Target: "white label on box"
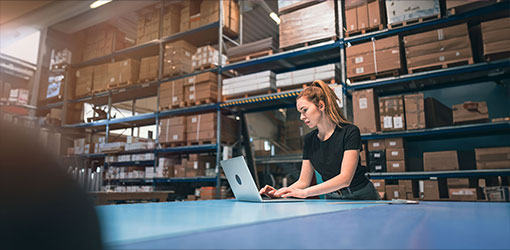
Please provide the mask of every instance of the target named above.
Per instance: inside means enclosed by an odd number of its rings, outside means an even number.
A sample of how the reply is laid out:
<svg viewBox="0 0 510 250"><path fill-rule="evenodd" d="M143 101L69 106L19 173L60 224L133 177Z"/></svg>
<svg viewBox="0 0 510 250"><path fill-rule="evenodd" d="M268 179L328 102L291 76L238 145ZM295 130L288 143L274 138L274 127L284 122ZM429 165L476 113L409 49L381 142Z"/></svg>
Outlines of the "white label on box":
<svg viewBox="0 0 510 250"><path fill-rule="evenodd" d="M210 162L206 162L205 166L207 170L208 169L210 168Z"/></svg>
<svg viewBox="0 0 510 250"><path fill-rule="evenodd" d="M398 151L392 151L391 154L393 156L398 156Z"/></svg>
<svg viewBox="0 0 510 250"><path fill-rule="evenodd" d="M454 195L473 195L474 193L470 190L458 190L460 191L455 191L451 193Z"/></svg>
<svg viewBox="0 0 510 250"><path fill-rule="evenodd" d="M176 102L178 99L177 95L176 97L175 95L172 99L173 102Z"/></svg>
<svg viewBox="0 0 510 250"><path fill-rule="evenodd" d="M374 153L374 157L379 158L381 157L381 154L379 153Z"/></svg>
<svg viewBox="0 0 510 250"><path fill-rule="evenodd" d="M419 183L419 192L422 193L424 192L424 182L420 180Z"/></svg>
<svg viewBox="0 0 510 250"><path fill-rule="evenodd" d="M376 168L374 169L378 170L382 170L382 166L380 165L374 167Z"/></svg>
<svg viewBox="0 0 510 250"><path fill-rule="evenodd" d="M392 119L392 117L390 116L387 116L383 117L383 127L386 128L393 128Z"/></svg>
<svg viewBox="0 0 510 250"><path fill-rule="evenodd" d="M362 109L367 109L368 107L368 105L367 98L360 98L359 101L359 108Z"/></svg>
<svg viewBox="0 0 510 250"><path fill-rule="evenodd" d="M126 66L128 65L128 61L127 60L123 62L123 65Z"/></svg>
<svg viewBox="0 0 510 250"><path fill-rule="evenodd" d="M445 59L445 57L444 56L440 56L439 59L439 61L444 61Z"/></svg>
<svg viewBox="0 0 510 250"><path fill-rule="evenodd" d="M195 87L194 86L190 86L189 91L195 91Z"/></svg>
<svg viewBox="0 0 510 250"><path fill-rule="evenodd" d="M394 197L399 198L399 192L398 191L394 191Z"/></svg>
<svg viewBox="0 0 510 250"><path fill-rule="evenodd" d="M114 82L115 80L115 78L113 76L110 80L110 82Z"/></svg>
<svg viewBox="0 0 510 250"><path fill-rule="evenodd" d="M438 34L438 40L443 40L444 38L443 29L439 29L437 30Z"/></svg>
<svg viewBox="0 0 510 250"><path fill-rule="evenodd" d="M355 29L353 24L352 26L351 24L350 30L354 30Z"/></svg>
<svg viewBox="0 0 510 250"><path fill-rule="evenodd" d="M374 142L373 145L373 147L379 147L380 145L380 143L378 142Z"/></svg>
<svg viewBox="0 0 510 250"><path fill-rule="evenodd" d="M399 53L399 50L392 50L392 54L396 54Z"/></svg>
<svg viewBox="0 0 510 250"><path fill-rule="evenodd" d="M195 161L194 164L194 169L198 169L198 162Z"/></svg>
<svg viewBox="0 0 510 250"><path fill-rule="evenodd" d="M356 74L359 74L364 73L364 67L360 67L355 69Z"/></svg>
<svg viewBox="0 0 510 250"><path fill-rule="evenodd" d="M78 71L80 70L76 71L76 77L80 77L80 71Z"/></svg>
<svg viewBox="0 0 510 250"><path fill-rule="evenodd" d="M380 183L378 182L372 184L376 187L380 187Z"/></svg>
<svg viewBox="0 0 510 250"><path fill-rule="evenodd" d="M390 141L389 145L392 146L396 146L396 142L394 141Z"/></svg>
<svg viewBox="0 0 510 250"><path fill-rule="evenodd" d="M140 85L142 86L142 88L148 87L151 85L148 83Z"/></svg>
<svg viewBox="0 0 510 250"><path fill-rule="evenodd" d="M397 168L401 165L398 163L394 163L393 162L392 167Z"/></svg>
<svg viewBox="0 0 510 250"><path fill-rule="evenodd" d="M192 123L196 123L197 121L197 117L194 117L191 119Z"/></svg>
<svg viewBox="0 0 510 250"><path fill-rule="evenodd" d="M195 77L192 77L188 78L188 83L194 83L195 81Z"/></svg>
<svg viewBox="0 0 510 250"><path fill-rule="evenodd" d="M195 99L194 94L190 94L192 95L189 95L189 99Z"/></svg>
<svg viewBox="0 0 510 250"><path fill-rule="evenodd" d="M402 117L398 116L400 117L394 117L393 120L394 124L394 128L403 128L403 124Z"/></svg>
<svg viewBox="0 0 510 250"><path fill-rule="evenodd" d="M185 51L185 56L190 57L191 55L189 52Z"/></svg>
<svg viewBox="0 0 510 250"><path fill-rule="evenodd" d="M456 52L456 56L460 56L460 52Z"/></svg>
<svg viewBox="0 0 510 250"><path fill-rule="evenodd" d="M179 136L178 138L178 135L173 135L172 139L173 137L173 140L178 140Z"/></svg>
<svg viewBox="0 0 510 250"><path fill-rule="evenodd" d="M361 63L363 63L363 56L360 56L355 58L355 62L356 64Z"/></svg>

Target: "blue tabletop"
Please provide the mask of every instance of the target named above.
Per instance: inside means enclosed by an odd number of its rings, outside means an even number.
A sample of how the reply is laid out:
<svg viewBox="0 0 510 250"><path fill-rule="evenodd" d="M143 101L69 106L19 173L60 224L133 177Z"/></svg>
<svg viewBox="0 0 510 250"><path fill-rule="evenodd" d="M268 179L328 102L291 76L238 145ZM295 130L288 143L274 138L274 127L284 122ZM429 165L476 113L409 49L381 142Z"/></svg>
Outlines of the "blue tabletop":
<svg viewBox="0 0 510 250"><path fill-rule="evenodd" d="M251 203L232 200L214 200L209 201L177 202L103 206L96 207L100 217L104 241L107 247L128 249L169 248L251 249L268 248L272 249L323 248L336 249L340 248L355 249L383 248L446 249L510 249L510 203L460 202L423 202L417 205L342 204L325 200L314 200L297 203Z"/></svg>

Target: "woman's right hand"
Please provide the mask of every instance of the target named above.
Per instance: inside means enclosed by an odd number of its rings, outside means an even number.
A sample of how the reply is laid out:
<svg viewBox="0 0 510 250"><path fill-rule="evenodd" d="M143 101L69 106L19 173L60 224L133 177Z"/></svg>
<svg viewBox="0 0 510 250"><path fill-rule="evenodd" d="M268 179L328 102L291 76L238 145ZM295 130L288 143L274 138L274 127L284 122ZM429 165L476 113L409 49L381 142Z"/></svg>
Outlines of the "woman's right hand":
<svg viewBox="0 0 510 250"><path fill-rule="evenodd" d="M266 185L266 186L261 189L260 188L259 194L261 195L265 195L271 198L277 198L277 196L275 196L275 194L277 190L273 187L269 185Z"/></svg>

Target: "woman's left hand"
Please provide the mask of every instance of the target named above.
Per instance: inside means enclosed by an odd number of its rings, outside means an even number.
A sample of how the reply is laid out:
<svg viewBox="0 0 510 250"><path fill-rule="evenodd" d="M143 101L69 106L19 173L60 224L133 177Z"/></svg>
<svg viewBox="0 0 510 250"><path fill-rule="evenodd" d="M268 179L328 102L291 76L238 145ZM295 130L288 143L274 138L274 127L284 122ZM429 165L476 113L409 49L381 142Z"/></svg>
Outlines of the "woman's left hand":
<svg viewBox="0 0 510 250"><path fill-rule="evenodd" d="M289 187L285 188L282 188L278 190L275 194L275 196L280 197L286 198L290 197L301 198L307 198L308 196L308 195L305 189L301 189Z"/></svg>

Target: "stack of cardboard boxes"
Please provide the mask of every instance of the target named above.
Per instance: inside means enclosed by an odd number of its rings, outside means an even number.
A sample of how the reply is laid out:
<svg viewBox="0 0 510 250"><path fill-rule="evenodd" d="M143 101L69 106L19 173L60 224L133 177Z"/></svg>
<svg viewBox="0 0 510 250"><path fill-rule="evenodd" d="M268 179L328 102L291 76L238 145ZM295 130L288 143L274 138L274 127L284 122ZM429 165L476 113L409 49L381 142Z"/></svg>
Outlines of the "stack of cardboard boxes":
<svg viewBox="0 0 510 250"><path fill-rule="evenodd" d="M93 81L93 92L102 92L107 90L108 88L108 84L109 80L108 75L109 75L108 64L101 64L103 65L98 65L94 66Z"/></svg>
<svg viewBox="0 0 510 250"><path fill-rule="evenodd" d="M336 37L338 28L336 21L335 14L334 1L325 1L304 8L280 15L281 22L279 26L280 43L279 47L284 48L303 43L315 41L317 40Z"/></svg>
<svg viewBox="0 0 510 250"><path fill-rule="evenodd" d="M160 143L182 143L186 142L185 132L186 132L186 116L177 116L179 117L174 117L166 119L162 119L161 122L159 140Z"/></svg>
<svg viewBox="0 0 510 250"><path fill-rule="evenodd" d="M180 30L180 25L181 15L180 6L176 4L170 4L172 5L165 6L164 10L163 19L163 27L162 36L164 37L172 35L179 32Z"/></svg>
<svg viewBox="0 0 510 250"><path fill-rule="evenodd" d="M383 28L382 21L386 21L381 17L385 14L381 6L383 1L377 0L373 1L361 0L355 0L353 1L346 1L345 5L345 9L346 28L347 34L351 34L376 28L380 30Z"/></svg>
<svg viewBox="0 0 510 250"><path fill-rule="evenodd" d="M199 190L199 196L201 200L207 200L216 199L216 187L201 187ZM226 199L228 196L227 189L228 191L227 187L223 186L221 186L220 191L220 199Z"/></svg>
<svg viewBox="0 0 510 250"><path fill-rule="evenodd" d="M490 61L498 58L499 57L491 58L491 55L505 53L507 54L502 56L508 58L508 52L510 52L510 46L507 45L510 44L510 17L505 17L507 18L503 18L491 21L481 23L481 28L483 40L483 53L487 60Z"/></svg>
<svg viewBox="0 0 510 250"><path fill-rule="evenodd" d="M187 42L183 40L180 40L175 42L169 43L165 45L164 57L163 68L163 76L171 76L190 73L193 72L192 61L192 56L196 51L196 47Z"/></svg>
<svg viewBox="0 0 510 250"><path fill-rule="evenodd" d="M237 2L233 0L223 0L223 23L228 32L232 35L235 35L239 33L239 6ZM219 21L219 1L211 1L203 0L200 5L200 26Z"/></svg>
<svg viewBox="0 0 510 250"><path fill-rule="evenodd" d="M506 169L510 168L510 147L497 147L493 148L475 148L475 152L476 162L477 169Z"/></svg>
<svg viewBox="0 0 510 250"><path fill-rule="evenodd" d="M386 172L386 161L385 140L383 139L381 140L369 140L368 143L368 167L371 172Z"/></svg>
<svg viewBox="0 0 510 250"><path fill-rule="evenodd" d="M159 56L150 56L152 57L148 57L142 58L140 62L139 79L140 82L146 82L150 81L155 80L158 78L159 63Z"/></svg>
<svg viewBox="0 0 510 250"><path fill-rule="evenodd" d="M387 138L385 140L386 160L387 172L406 172L406 160L405 155L404 142L403 138Z"/></svg>
<svg viewBox="0 0 510 250"><path fill-rule="evenodd" d="M160 8L156 8L155 6L150 6L152 7L145 8L139 11L139 14L137 26L137 36L136 43L141 44L157 39L159 39L160 35L159 26L160 28L160 22L161 12Z"/></svg>
<svg viewBox="0 0 510 250"><path fill-rule="evenodd" d="M124 48L125 44L124 41L125 37L124 33L120 32L117 28L108 24L100 24L90 28L86 31L85 46L83 50L83 61L86 61L95 58L110 54L115 51Z"/></svg>
<svg viewBox="0 0 510 250"><path fill-rule="evenodd" d="M186 123L187 127L186 134L186 139L188 143L199 143L206 142L215 143L217 136L217 113L206 113L208 114L191 115L187 117ZM232 119L225 116L221 116L222 121L221 126L221 141L224 142L232 143L236 141L236 135L235 131L237 131L236 121Z"/></svg>
<svg viewBox="0 0 510 250"><path fill-rule="evenodd" d="M474 179L462 178L448 178L447 183L449 198L450 200L465 201L475 201L481 198L481 190L478 186Z"/></svg>
<svg viewBox="0 0 510 250"><path fill-rule="evenodd" d="M94 70L94 66L89 66L76 70L76 74L75 95L77 98L86 96L90 95L91 92L93 88Z"/></svg>
<svg viewBox="0 0 510 250"><path fill-rule="evenodd" d="M408 71L411 73L424 69L437 66L444 66L456 63L462 63L467 62L471 64L473 63L473 59L470 39L467 24L457 25L417 34L404 37L405 52Z"/></svg>
<svg viewBox="0 0 510 250"><path fill-rule="evenodd" d="M216 157L214 156L203 155L197 154L189 154L187 163L186 168L186 177L195 177L206 176L206 170L209 169L214 168L216 161Z"/></svg>
<svg viewBox="0 0 510 250"><path fill-rule="evenodd" d="M204 102L216 102L218 97L217 74L210 72L200 74L184 79L184 99L188 106L196 105L200 104Z"/></svg>
<svg viewBox="0 0 510 250"><path fill-rule="evenodd" d="M390 131L400 131L405 130L405 124L406 126L405 117L404 104L404 100L402 96L391 96L389 97L383 97L379 98L379 103L380 125L383 132Z"/></svg>
<svg viewBox="0 0 510 250"><path fill-rule="evenodd" d="M379 40L375 40L361 44L352 46L346 48L347 72L347 77L351 78L370 75L378 75L390 72L394 72L399 73L401 69L399 42L398 36L392 36L394 37L384 38Z"/></svg>
<svg viewBox="0 0 510 250"><path fill-rule="evenodd" d="M113 88L126 85L130 85L138 82L139 71L140 69L140 65L139 61L132 59L126 59L121 61L109 63L108 66L108 88Z"/></svg>
<svg viewBox="0 0 510 250"><path fill-rule="evenodd" d="M196 52L192 57L192 65L195 71L196 70L213 67L215 66L219 66L219 51L208 45L207 46L199 47L196 51ZM222 55L221 64L224 65L226 64L227 58L225 55Z"/></svg>
<svg viewBox="0 0 510 250"><path fill-rule="evenodd" d="M162 83L160 86L160 109L162 110L167 109L171 109L175 107L184 107L185 102L184 101L184 85L185 79L178 79L176 80Z"/></svg>

